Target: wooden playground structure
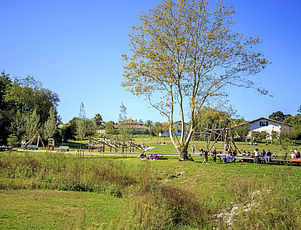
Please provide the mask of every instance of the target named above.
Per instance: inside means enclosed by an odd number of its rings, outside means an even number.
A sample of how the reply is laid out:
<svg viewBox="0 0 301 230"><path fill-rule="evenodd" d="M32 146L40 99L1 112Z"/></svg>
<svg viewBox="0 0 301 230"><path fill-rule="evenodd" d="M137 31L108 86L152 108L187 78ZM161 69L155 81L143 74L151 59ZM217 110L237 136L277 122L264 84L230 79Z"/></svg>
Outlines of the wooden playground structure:
<svg viewBox="0 0 301 230"><path fill-rule="evenodd" d="M198 133L204 135L206 144L206 151L211 152L214 146L218 141L223 140L224 142L224 147L220 152L226 153L226 151L236 151L239 153L241 153L239 149L237 147L234 140L233 133L231 127L225 126L227 127L219 128L204 128L204 131ZM213 135L215 135L214 140L213 139L212 141Z"/></svg>
<svg viewBox="0 0 301 230"><path fill-rule="evenodd" d="M39 146L40 141L41 142L43 147L45 147L45 146L41 137L40 133L37 130L36 132L32 138L27 142L21 145L22 148L27 149L33 150L37 150ZM33 142L37 139L36 145L33 144Z"/></svg>
<svg viewBox="0 0 301 230"><path fill-rule="evenodd" d="M95 138L89 137L89 141L88 148L90 152L93 149L97 149L98 152L105 152L107 147L108 149L109 147L109 152L113 152L111 151L125 153L129 152L130 153L134 152L135 149L143 149L143 147L137 144L135 144L135 140L134 139L130 139L126 141L122 141L121 139L115 138L114 139L110 138L103 137L101 138Z"/></svg>

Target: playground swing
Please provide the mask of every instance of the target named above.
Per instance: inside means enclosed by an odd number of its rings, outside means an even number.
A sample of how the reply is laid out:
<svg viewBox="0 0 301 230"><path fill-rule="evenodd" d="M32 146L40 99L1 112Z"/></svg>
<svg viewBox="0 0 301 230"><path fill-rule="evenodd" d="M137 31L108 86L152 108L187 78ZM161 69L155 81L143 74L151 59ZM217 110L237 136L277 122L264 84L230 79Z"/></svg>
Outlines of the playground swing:
<svg viewBox="0 0 301 230"><path fill-rule="evenodd" d="M33 137L23 146L22 147L26 149L37 150L38 150L39 144L41 140L41 142L43 147L45 147L45 146L41 137L40 133L37 131L36 131ZM33 145L33 143L35 140L36 138L37 140L37 141L36 145Z"/></svg>

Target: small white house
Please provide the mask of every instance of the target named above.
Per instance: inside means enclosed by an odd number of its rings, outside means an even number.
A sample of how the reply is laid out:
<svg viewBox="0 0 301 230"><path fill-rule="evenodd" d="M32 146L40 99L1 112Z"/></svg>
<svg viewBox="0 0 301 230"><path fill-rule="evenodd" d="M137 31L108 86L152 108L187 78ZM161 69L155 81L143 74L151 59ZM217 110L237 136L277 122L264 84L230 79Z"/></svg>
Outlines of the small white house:
<svg viewBox="0 0 301 230"><path fill-rule="evenodd" d="M272 130L278 133L278 136L281 132L282 131L289 132L291 126L282 122L281 122L271 119L263 117L262 117L255 120L247 122L245 122L239 125L244 125L249 124L250 130L249 134L247 136L249 139L251 136L251 132L253 131L262 132L264 131L268 133L270 135L266 138L268 139L271 139Z"/></svg>

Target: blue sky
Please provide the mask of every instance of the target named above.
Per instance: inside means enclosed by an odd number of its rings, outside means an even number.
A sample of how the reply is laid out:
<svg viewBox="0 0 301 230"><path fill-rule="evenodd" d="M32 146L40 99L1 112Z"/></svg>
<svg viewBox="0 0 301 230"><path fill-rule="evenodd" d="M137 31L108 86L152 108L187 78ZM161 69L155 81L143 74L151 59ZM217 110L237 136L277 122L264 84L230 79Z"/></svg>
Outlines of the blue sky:
<svg viewBox="0 0 301 230"><path fill-rule="evenodd" d="M120 55L128 52L129 34L131 25L137 25L140 12L154 7L160 0L118 0L114 1L94 0L81 1L77 0L0 0L0 26L1 30L0 43L0 68L14 76L24 77L30 75L41 81L45 87L57 93L61 100L58 109L63 121L67 122L79 113L80 102L84 103L87 117L92 118L96 113L100 113L106 121L112 120L117 121L121 102L127 107L128 116L134 119L165 121L156 110L152 109L143 99L130 95L120 85L122 79L123 63ZM274 97L263 96L252 90L231 88L229 94L230 102L240 115L249 120L268 115L277 110L294 115L301 104L300 96L301 80L301 20L299 16L301 11L301 1L297 0L280 1L276 0L232 0L236 12L235 19L237 23L236 27L238 31L250 36L258 37L263 41L261 48L267 59L272 62L264 71L254 77L259 84L270 90Z"/></svg>

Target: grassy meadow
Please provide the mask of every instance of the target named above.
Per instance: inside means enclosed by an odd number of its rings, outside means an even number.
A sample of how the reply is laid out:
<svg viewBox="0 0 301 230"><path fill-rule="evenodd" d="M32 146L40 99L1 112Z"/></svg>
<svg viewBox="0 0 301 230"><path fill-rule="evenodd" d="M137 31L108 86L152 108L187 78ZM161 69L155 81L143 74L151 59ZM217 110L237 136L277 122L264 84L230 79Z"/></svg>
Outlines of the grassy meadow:
<svg viewBox="0 0 301 230"><path fill-rule="evenodd" d="M179 162L176 156L166 155L163 160L141 161L138 154L125 157L110 155L87 155L81 157L77 154L67 154L52 152L31 151L0 152L0 229L130 229L285 229L301 229L301 167L282 165L274 165L243 163L214 163L202 164L203 158L198 156L193 156L195 161ZM157 139L150 137L136 138L136 143L158 147L152 153L175 153L170 141L166 138L165 145L157 145ZM259 144L257 147L261 150L269 148L273 151L281 152L280 146ZM238 147L252 152L255 147L244 143L237 143ZM205 148L205 142L191 142L195 147ZM165 139L159 139L162 143Z"/></svg>

